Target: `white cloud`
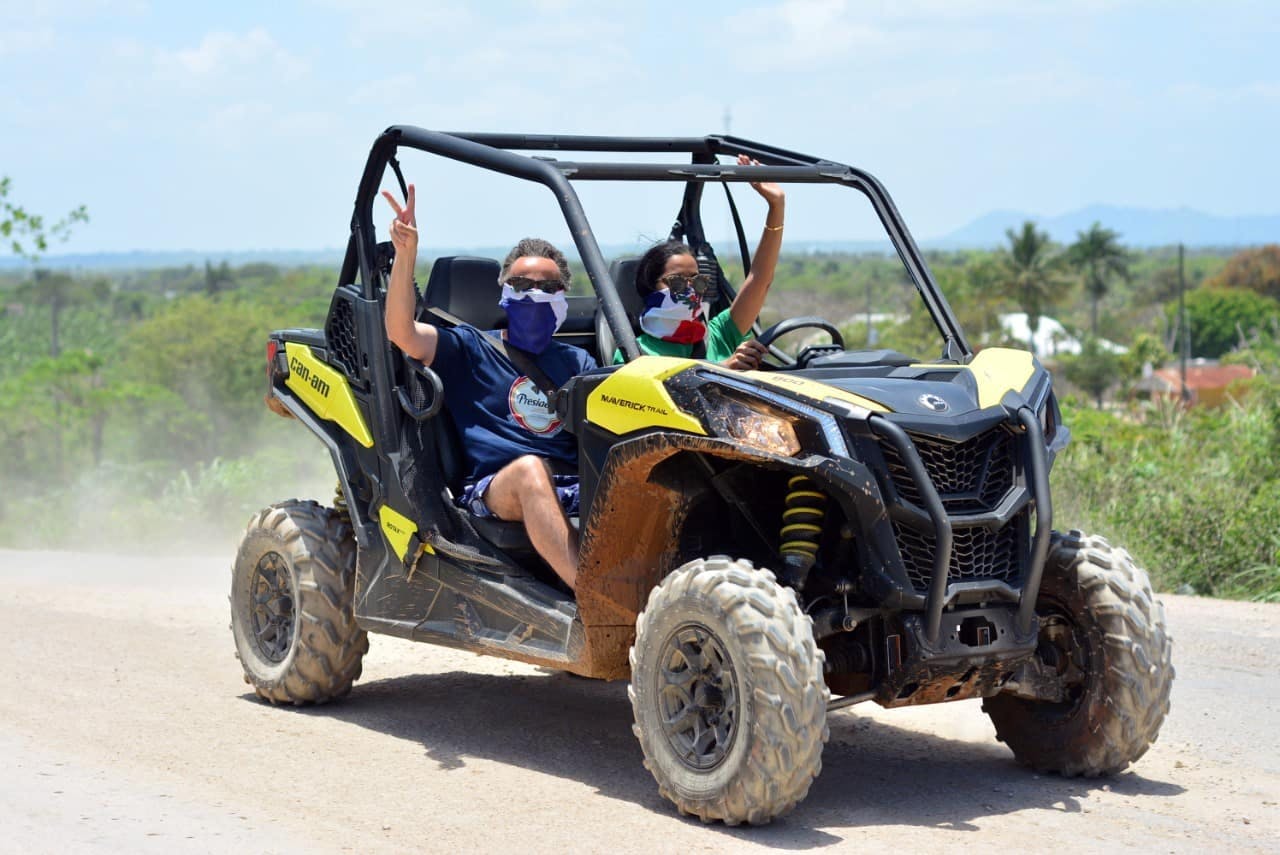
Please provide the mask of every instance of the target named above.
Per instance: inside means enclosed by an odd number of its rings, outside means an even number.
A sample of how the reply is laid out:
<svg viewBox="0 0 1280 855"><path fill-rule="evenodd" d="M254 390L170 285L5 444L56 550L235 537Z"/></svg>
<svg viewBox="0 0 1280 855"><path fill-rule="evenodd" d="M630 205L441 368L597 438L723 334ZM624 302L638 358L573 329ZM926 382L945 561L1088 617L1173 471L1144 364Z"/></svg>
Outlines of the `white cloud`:
<svg viewBox="0 0 1280 855"><path fill-rule="evenodd" d="M382 42L391 37L386 28L393 27L398 41L408 32L426 31L440 49L387 53L385 61L367 68L379 75L350 85L342 100L351 107L384 116L390 121L416 123L431 127L515 129L548 132L563 128L566 115L594 110L594 103L626 98L625 90L638 81L628 23L575 0L545 0L520 12L483 22L477 19L475 9L457 8L442 10L427 4L393 20L353 19L348 30L356 41ZM531 37L530 25L533 21L546 37Z"/></svg>
<svg viewBox="0 0 1280 855"><path fill-rule="evenodd" d="M1004 19L1061 16L1074 16L1107 12L1126 7L1153 5L1152 0L873 0L857 5L857 15L873 20L912 19L926 21L996 18Z"/></svg>
<svg viewBox="0 0 1280 855"><path fill-rule="evenodd" d="M264 29L259 26L242 35L224 32L211 32L206 34L198 46L174 51L158 50L155 55L156 68L161 74L171 79L198 84L214 83L225 84L227 80L259 78L265 76L274 80L294 80L305 74L308 68L306 63L279 45Z"/></svg>
<svg viewBox="0 0 1280 855"><path fill-rule="evenodd" d="M29 29L0 29L0 59L43 52L50 49L54 46L56 39L55 31L47 26Z"/></svg>
<svg viewBox="0 0 1280 855"><path fill-rule="evenodd" d="M937 109L947 107L964 112L976 104L992 104L1004 107L1025 107L1056 102L1105 100L1111 103L1127 95L1128 85L1113 80L1065 71L1044 70L988 76L932 78L905 84L880 87L874 92L873 101L885 107Z"/></svg>
<svg viewBox="0 0 1280 855"><path fill-rule="evenodd" d="M260 100L227 103L210 111L198 124L206 140L219 144L223 149L269 148L290 141L298 143L312 136L333 133L338 118L327 112L312 110L281 110L279 105Z"/></svg>
<svg viewBox="0 0 1280 855"><path fill-rule="evenodd" d="M379 9L371 14L369 4L363 0L323 0L323 5L348 15L350 20L349 37L352 46L361 49L383 47L388 54L403 54L413 57L428 53L433 45L444 44L450 53L458 46L456 39L469 33L484 32L484 27L466 4L449 4L427 0L398 4L393 11ZM406 52L405 44L416 46Z"/></svg>
<svg viewBox="0 0 1280 855"><path fill-rule="evenodd" d="M344 100L349 105L366 108L376 105L386 108L399 107L404 103L405 99L420 91L422 85L417 75L405 71L385 77L355 84Z"/></svg>
<svg viewBox="0 0 1280 855"><path fill-rule="evenodd" d="M1149 0L945 0L782 0L773 4L736 13L727 22L737 61L745 69L806 69L846 62L858 62L911 53L936 59L938 53L949 54L979 51L993 40L991 29L1004 26L1011 19L1042 19L1060 17L1078 20L1081 15L1102 13L1118 7L1142 5Z"/></svg>
<svg viewBox="0 0 1280 855"><path fill-rule="evenodd" d="M869 23L869 18L844 0L786 0L774 6L747 10L731 18L728 23L732 42L740 46L737 54L742 64L757 68L809 66L848 55L889 49L893 46L889 34L883 29Z"/></svg>

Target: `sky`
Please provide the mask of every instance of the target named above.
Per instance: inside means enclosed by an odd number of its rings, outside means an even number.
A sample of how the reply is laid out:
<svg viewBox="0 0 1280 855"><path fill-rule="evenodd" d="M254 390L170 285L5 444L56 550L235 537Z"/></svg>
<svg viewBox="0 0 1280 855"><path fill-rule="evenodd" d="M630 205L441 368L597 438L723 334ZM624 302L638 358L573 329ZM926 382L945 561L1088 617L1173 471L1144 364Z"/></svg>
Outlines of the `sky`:
<svg viewBox="0 0 1280 855"><path fill-rule="evenodd" d="M51 253L181 250L317 249L345 245L356 181L373 138L392 123L446 130L697 136L730 128L734 134L866 168L886 184L917 238L939 237L994 209L1053 215L1096 203L1158 208L1188 207L1223 216L1280 213L1280 15L1273 1L1196 3L1111 0L791 0L681 3L544 0L529 2L282 2L154 3L143 0L0 0L0 175L12 179L10 200L51 218L84 203L92 219ZM424 243L451 246L501 246L540 226L546 191L405 162L418 185ZM674 203L611 201L593 186L583 198L602 243L656 237L669 225ZM825 195L788 195L788 238L873 238L844 216L831 187ZM743 216L755 223L764 210L747 192Z"/></svg>

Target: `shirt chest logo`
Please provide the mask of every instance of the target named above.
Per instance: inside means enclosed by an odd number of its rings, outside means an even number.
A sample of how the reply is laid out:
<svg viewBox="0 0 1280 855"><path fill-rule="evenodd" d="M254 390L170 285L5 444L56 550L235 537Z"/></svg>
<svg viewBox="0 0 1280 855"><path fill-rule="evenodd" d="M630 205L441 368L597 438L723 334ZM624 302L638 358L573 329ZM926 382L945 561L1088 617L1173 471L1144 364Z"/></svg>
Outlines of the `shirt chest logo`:
<svg viewBox="0 0 1280 855"><path fill-rule="evenodd" d="M561 421L556 415L546 394L528 377L522 376L517 378L510 388L508 396L511 416L521 427L537 435L550 437L559 433L563 426Z"/></svg>

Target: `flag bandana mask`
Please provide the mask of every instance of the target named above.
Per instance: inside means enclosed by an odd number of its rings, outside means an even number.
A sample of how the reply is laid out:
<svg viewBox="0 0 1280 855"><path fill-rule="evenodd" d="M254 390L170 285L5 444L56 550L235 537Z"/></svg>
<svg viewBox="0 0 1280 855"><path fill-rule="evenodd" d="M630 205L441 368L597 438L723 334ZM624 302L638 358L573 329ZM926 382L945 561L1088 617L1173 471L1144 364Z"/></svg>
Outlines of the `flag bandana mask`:
<svg viewBox="0 0 1280 855"><path fill-rule="evenodd" d="M702 341L706 334L706 325L702 318L705 308L700 299L691 289L674 296L667 289L656 289L645 297L643 310L640 317L640 327L646 333L661 340L681 344L695 344Z"/></svg>
<svg viewBox="0 0 1280 855"><path fill-rule="evenodd" d="M539 354L548 348L554 334L565 321L567 314L567 302L564 291L548 293L535 289L518 293L508 284L503 284L499 306L505 310L508 318L507 341L514 346L530 353Z"/></svg>

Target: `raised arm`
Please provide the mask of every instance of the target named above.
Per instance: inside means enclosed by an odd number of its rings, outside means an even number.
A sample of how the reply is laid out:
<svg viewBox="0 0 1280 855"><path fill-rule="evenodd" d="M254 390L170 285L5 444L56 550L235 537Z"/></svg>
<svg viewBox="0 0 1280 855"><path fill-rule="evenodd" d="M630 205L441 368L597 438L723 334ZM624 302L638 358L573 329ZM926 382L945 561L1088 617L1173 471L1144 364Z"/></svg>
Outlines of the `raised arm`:
<svg viewBox="0 0 1280 855"><path fill-rule="evenodd" d="M390 192L384 190L383 194L397 215L390 224L390 235L395 251L386 301L385 326L388 338L406 354L430 365L436 353L438 334L435 326L415 321L416 302L413 281L418 241L415 210L415 187L410 183L406 201L403 208Z"/></svg>
<svg viewBox="0 0 1280 855"><path fill-rule="evenodd" d="M741 334L747 334L758 317L772 283L780 251L785 210L785 195L781 187L775 183L752 182L751 186L768 202L768 209L762 234L756 249L751 268L730 308L731 318ZM751 159L744 155L739 155L738 165L759 165L757 161Z"/></svg>

